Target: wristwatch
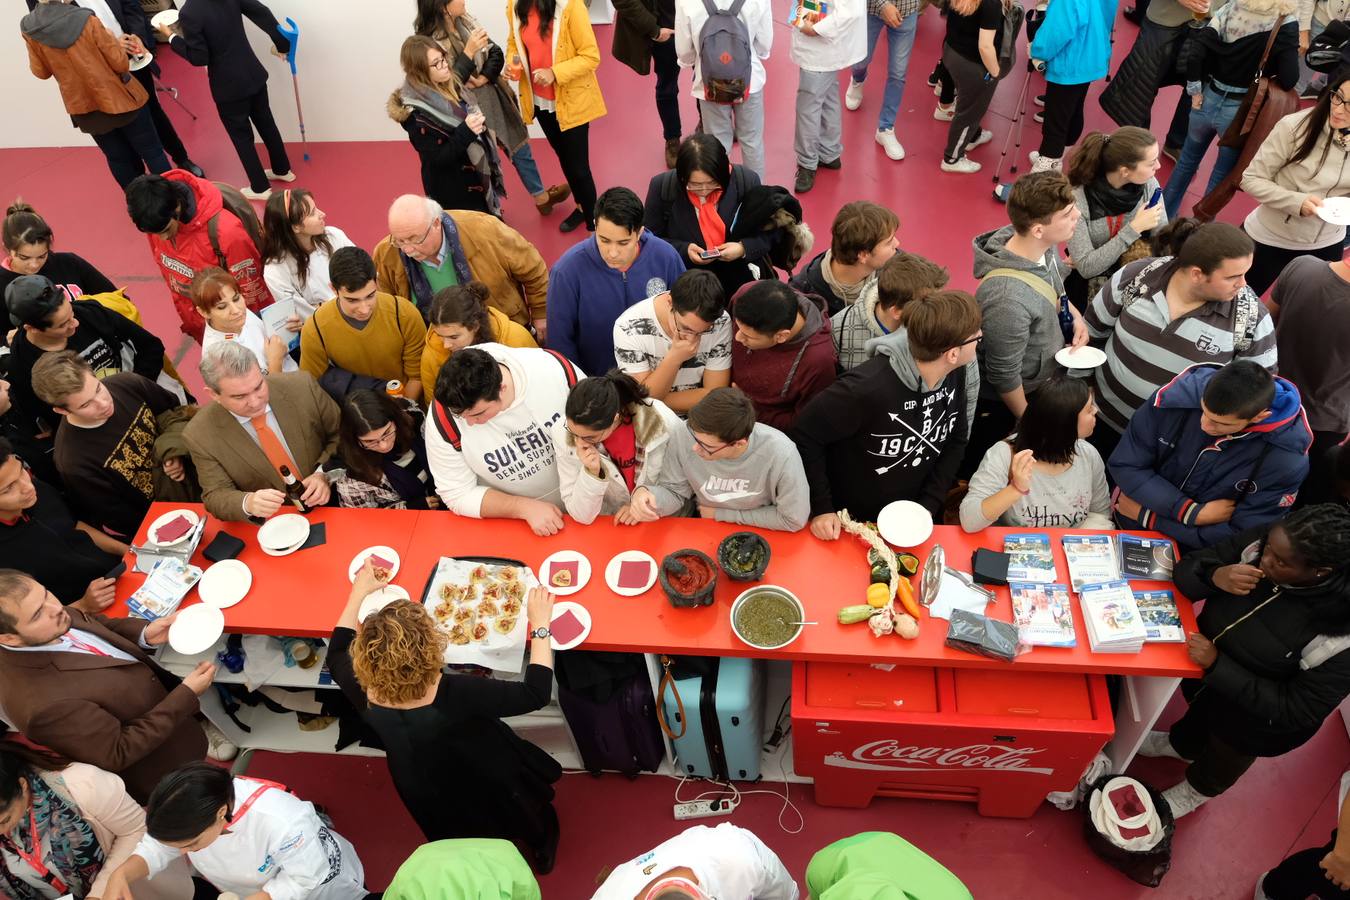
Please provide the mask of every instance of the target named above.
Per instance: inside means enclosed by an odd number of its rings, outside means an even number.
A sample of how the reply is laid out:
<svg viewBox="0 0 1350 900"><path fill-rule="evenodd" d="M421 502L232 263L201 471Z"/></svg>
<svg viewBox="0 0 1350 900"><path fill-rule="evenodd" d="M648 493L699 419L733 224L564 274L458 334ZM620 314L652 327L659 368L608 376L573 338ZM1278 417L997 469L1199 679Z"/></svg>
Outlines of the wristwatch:
<svg viewBox="0 0 1350 900"><path fill-rule="evenodd" d="M530 631L528 635L532 638L546 639L551 637L551 630L546 626L541 626Z"/></svg>

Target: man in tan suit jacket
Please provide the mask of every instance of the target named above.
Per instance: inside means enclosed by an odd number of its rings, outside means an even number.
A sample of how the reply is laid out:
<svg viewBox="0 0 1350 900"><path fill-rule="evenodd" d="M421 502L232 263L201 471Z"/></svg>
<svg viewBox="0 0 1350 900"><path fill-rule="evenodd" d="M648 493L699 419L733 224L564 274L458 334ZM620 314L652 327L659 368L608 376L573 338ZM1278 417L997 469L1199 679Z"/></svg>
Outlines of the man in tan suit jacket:
<svg viewBox="0 0 1350 900"><path fill-rule="evenodd" d="M304 502L310 506L324 506L330 499L330 485L320 466L336 452L341 410L308 373L300 372L263 376L256 356L239 342L223 341L204 351L200 369L209 394L216 402L201 409L183 432L197 472L206 510L224 521L263 520L277 512L286 501L283 478L266 451L256 424L265 421L266 429L276 436L295 467L294 476L304 484Z"/></svg>
<svg viewBox="0 0 1350 900"><path fill-rule="evenodd" d="M10 722L28 738L67 757L120 775L135 801L144 805L158 780L181 765L205 758L209 743L197 716L200 697L210 686L216 667L205 661L182 680L160 668L145 649L166 642L170 618L148 623L139 619L110 619L63 607L59 599L31 577L14 569L0 569L0 705Z"/></svg>

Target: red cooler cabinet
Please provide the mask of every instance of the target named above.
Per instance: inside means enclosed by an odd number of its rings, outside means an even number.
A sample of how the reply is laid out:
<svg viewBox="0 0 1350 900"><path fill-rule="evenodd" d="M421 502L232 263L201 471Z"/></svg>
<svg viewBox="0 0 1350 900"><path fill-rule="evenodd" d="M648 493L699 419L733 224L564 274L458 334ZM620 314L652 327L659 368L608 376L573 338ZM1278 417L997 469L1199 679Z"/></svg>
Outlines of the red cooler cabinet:
<svg viewBox="0 0 1350 900"><path fill-rule="evenodd" d="M983 816L1031 817L1049 792L1071 790L1090 761L1115 731L1104 676L1017 672L1010 669L957 669L798 662L793 665L792 716L795 772L814 778L815 801L826 806L865 807L877 796L974 801Z"/></svg>

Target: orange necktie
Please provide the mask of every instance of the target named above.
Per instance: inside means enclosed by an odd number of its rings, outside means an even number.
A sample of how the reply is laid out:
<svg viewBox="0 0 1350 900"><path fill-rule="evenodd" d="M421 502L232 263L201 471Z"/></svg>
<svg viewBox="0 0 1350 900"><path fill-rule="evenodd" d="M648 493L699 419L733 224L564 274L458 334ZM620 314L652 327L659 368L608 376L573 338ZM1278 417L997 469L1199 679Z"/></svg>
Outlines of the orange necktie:
<svg viewBox="0 0 1350 900"><path fill-rule="evenodd" d="M279 471L282 466L289 468L296 478L300 477L298 468L290 457L285 447L277 435L268 425L266 412L252 418L251 422L256 432L259 444L265 455L273 467Z"/></svg>

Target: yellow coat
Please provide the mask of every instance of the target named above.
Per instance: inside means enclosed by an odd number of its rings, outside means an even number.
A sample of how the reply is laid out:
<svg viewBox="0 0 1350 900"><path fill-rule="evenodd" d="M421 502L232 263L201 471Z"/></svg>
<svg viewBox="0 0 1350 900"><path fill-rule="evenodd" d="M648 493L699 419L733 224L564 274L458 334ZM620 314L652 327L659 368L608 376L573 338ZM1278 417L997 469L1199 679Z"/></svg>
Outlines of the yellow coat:
<svg viewBox="0 0 1350 900"><path fill-rule="evenodd" d="M595 72L600 63L600 54L584 0L560 0L555 16L552 33L553 49L553 71L556 81L555 111L560 129L564 131L602 117L607 111ZM535 117L531 75L527 59L520 48L519 27L515 14L515 2L509 0L506 9L509 33L505 54L508 61L518 54L525 69L518 83L522 116L527 124L533 122Z"/></svg>
<svg viewBox="0 0 1350 900"><path fill-rule="evenodd" d="M511 348L537 348L538 344L528 330L494 307L488 307L487 311L492 334L489 339ZM439 335L428 326L420 367L424 398L430 398L433 393L437 376L440 370L451 354Z"/></svg>

